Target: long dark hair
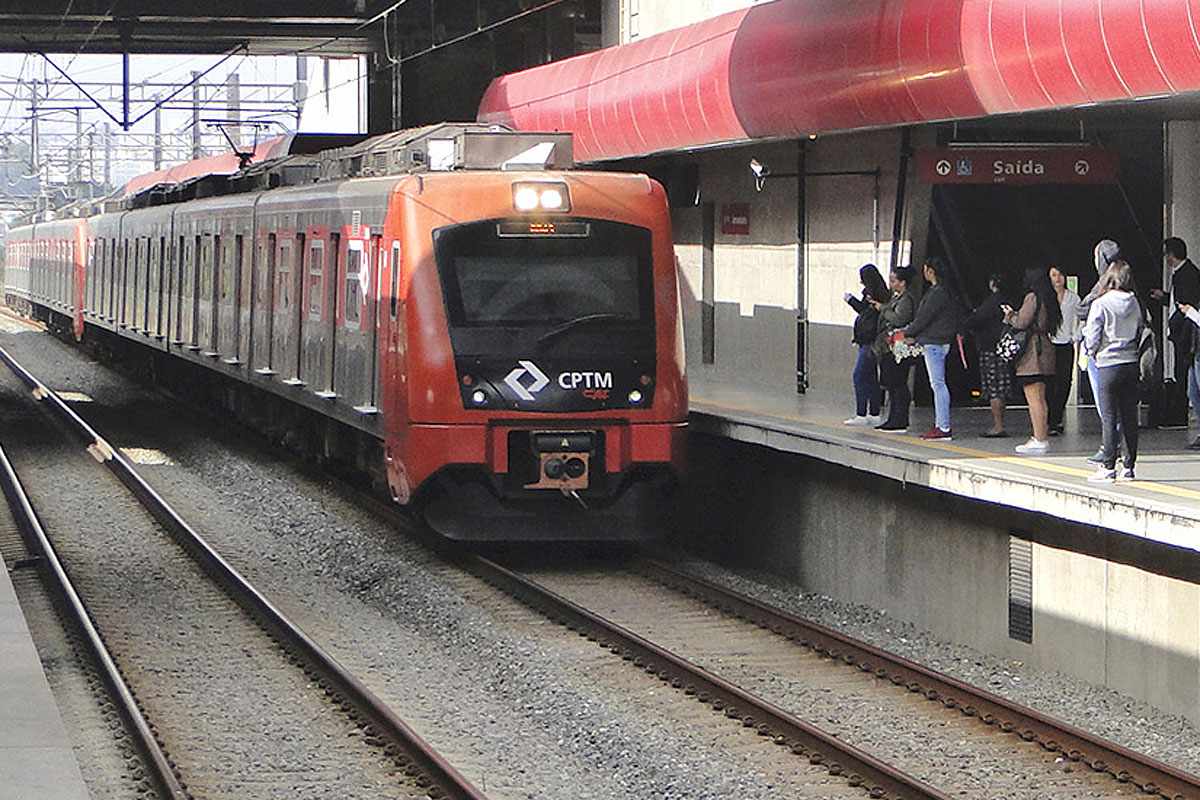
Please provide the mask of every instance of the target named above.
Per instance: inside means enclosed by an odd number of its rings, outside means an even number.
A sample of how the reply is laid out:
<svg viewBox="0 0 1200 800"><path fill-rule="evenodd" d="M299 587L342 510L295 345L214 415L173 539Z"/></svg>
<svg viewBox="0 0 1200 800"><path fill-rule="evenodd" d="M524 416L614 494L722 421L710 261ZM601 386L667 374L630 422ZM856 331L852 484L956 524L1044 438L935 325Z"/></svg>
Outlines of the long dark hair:
<svg viewBox="0 0 1200 800"><path fill-rule="evenodd" d="M884 304L889 300L891 292L875 264L869 263L862 266L859 272L861 281L868 297Z"/></svg>
<svg viewBox="0 0 1200 800"><path fill-rule="evenodd" d="M930 268L936 276L939 285L956 301L961 297L957 280L957 275L940 257L932 256L925 260L924 266Z"/></svg>
<svg viewBox="0 0 1200 800"><path fill-rule="evenodd" d="M1025 270L1024 277L1025 292L1034 294L1040 308L1044 308L1047 313L1047 326L1044 332L1051 333L1058 329L1062 321L1062 312L1057 295L1050 280L1048 269L1033 267ZM1037 324L1038 311L1035 311L1035 317L1034 324Z"/></svg>

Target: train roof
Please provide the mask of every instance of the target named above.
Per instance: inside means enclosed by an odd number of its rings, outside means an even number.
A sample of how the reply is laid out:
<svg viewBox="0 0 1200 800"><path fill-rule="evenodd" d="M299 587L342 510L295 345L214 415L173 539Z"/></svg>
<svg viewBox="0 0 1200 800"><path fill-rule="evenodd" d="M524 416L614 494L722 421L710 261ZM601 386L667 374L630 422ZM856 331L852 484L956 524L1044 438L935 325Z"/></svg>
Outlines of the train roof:
<svg viewBox="0 0 1200 800"><path fill-rule="evenodd" d="M132 209L181 202L204 197L359 178L464 170L568 170L574 167L572 134L560 132L518 132L501 125L474 123L441 123L384 134L314 153L288 154L253 163L231 174L219 173L193 175L177 183L154 183L118 201L106 203L104 210Z"/></svg>

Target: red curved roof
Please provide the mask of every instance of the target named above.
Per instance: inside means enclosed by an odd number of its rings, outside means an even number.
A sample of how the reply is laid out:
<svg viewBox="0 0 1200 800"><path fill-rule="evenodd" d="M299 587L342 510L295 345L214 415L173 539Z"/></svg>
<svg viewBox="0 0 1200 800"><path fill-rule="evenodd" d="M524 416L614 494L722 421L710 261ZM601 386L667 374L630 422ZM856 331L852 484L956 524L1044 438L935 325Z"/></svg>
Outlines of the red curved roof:
<svg viewBox="0 0 1200 800"><path fill-rule="evenodd" d="M231 152L197 159L165 169L144 174L131 179L123 188L123 197L127 197L152 186L163 184L177 184L195 178L210 175L229 175L237 172L241 166L237 154ZM256 143L251 160L252 163L269 159L276 156L286 154L290 136L283 135Z"/></svg>
<svg viewBox="0 0 1200 800"><path fill-rule="evenodd" d="M578 160L617 158L760 137L782 137L1058 108L1200 91L1200 0L775 0L624 45L500 77L492 83L479 106L479 121L504 123L523 130L571 130Z"/></svg>

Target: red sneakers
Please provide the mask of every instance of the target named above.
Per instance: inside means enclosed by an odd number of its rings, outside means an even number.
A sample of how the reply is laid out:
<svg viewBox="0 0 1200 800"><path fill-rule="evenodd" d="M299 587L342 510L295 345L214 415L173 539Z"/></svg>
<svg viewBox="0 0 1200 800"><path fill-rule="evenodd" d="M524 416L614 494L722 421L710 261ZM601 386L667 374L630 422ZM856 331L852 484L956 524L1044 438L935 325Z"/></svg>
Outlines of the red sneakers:
<svg viewBox="0 0 1200 800"><path fill-rule="evenodd" d="M944 430L934 427L921 435L920 439L927 441L948 441L952 440L952 431L948 429Z"/></svg>

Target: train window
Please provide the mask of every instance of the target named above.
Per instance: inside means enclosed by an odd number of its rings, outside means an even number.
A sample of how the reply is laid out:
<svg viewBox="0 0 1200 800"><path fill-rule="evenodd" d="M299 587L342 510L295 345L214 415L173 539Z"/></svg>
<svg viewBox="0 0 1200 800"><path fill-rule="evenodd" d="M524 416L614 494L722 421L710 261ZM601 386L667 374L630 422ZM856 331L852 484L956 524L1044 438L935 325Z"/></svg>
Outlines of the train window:
<svg viewBox="0 0 1200 800"><path fill-rule="evenodd" d="M308 297L308 312L311 319L320 320L324 298L325 245L323 240L315 239L310 243L309 256L307 295Z"/></svg>
<svg viewBox="0 0 1200 800"><path fill-rule="evenodd" d="M368 257L365 251L363 241L350 241L348 247L345 283L345 322L347 326L357 326L361 320L361 309L363 293L363 285L365 281L364 270L368 269Z"/></svg>
<svg viewBox="0 0 1200 800"><path fill-rule="evenodd" d="M390 312L392 319L396 319L398 315L398 298L400 267L400 259L401 253L399 241L393 241L391 249Z"/></svg>

